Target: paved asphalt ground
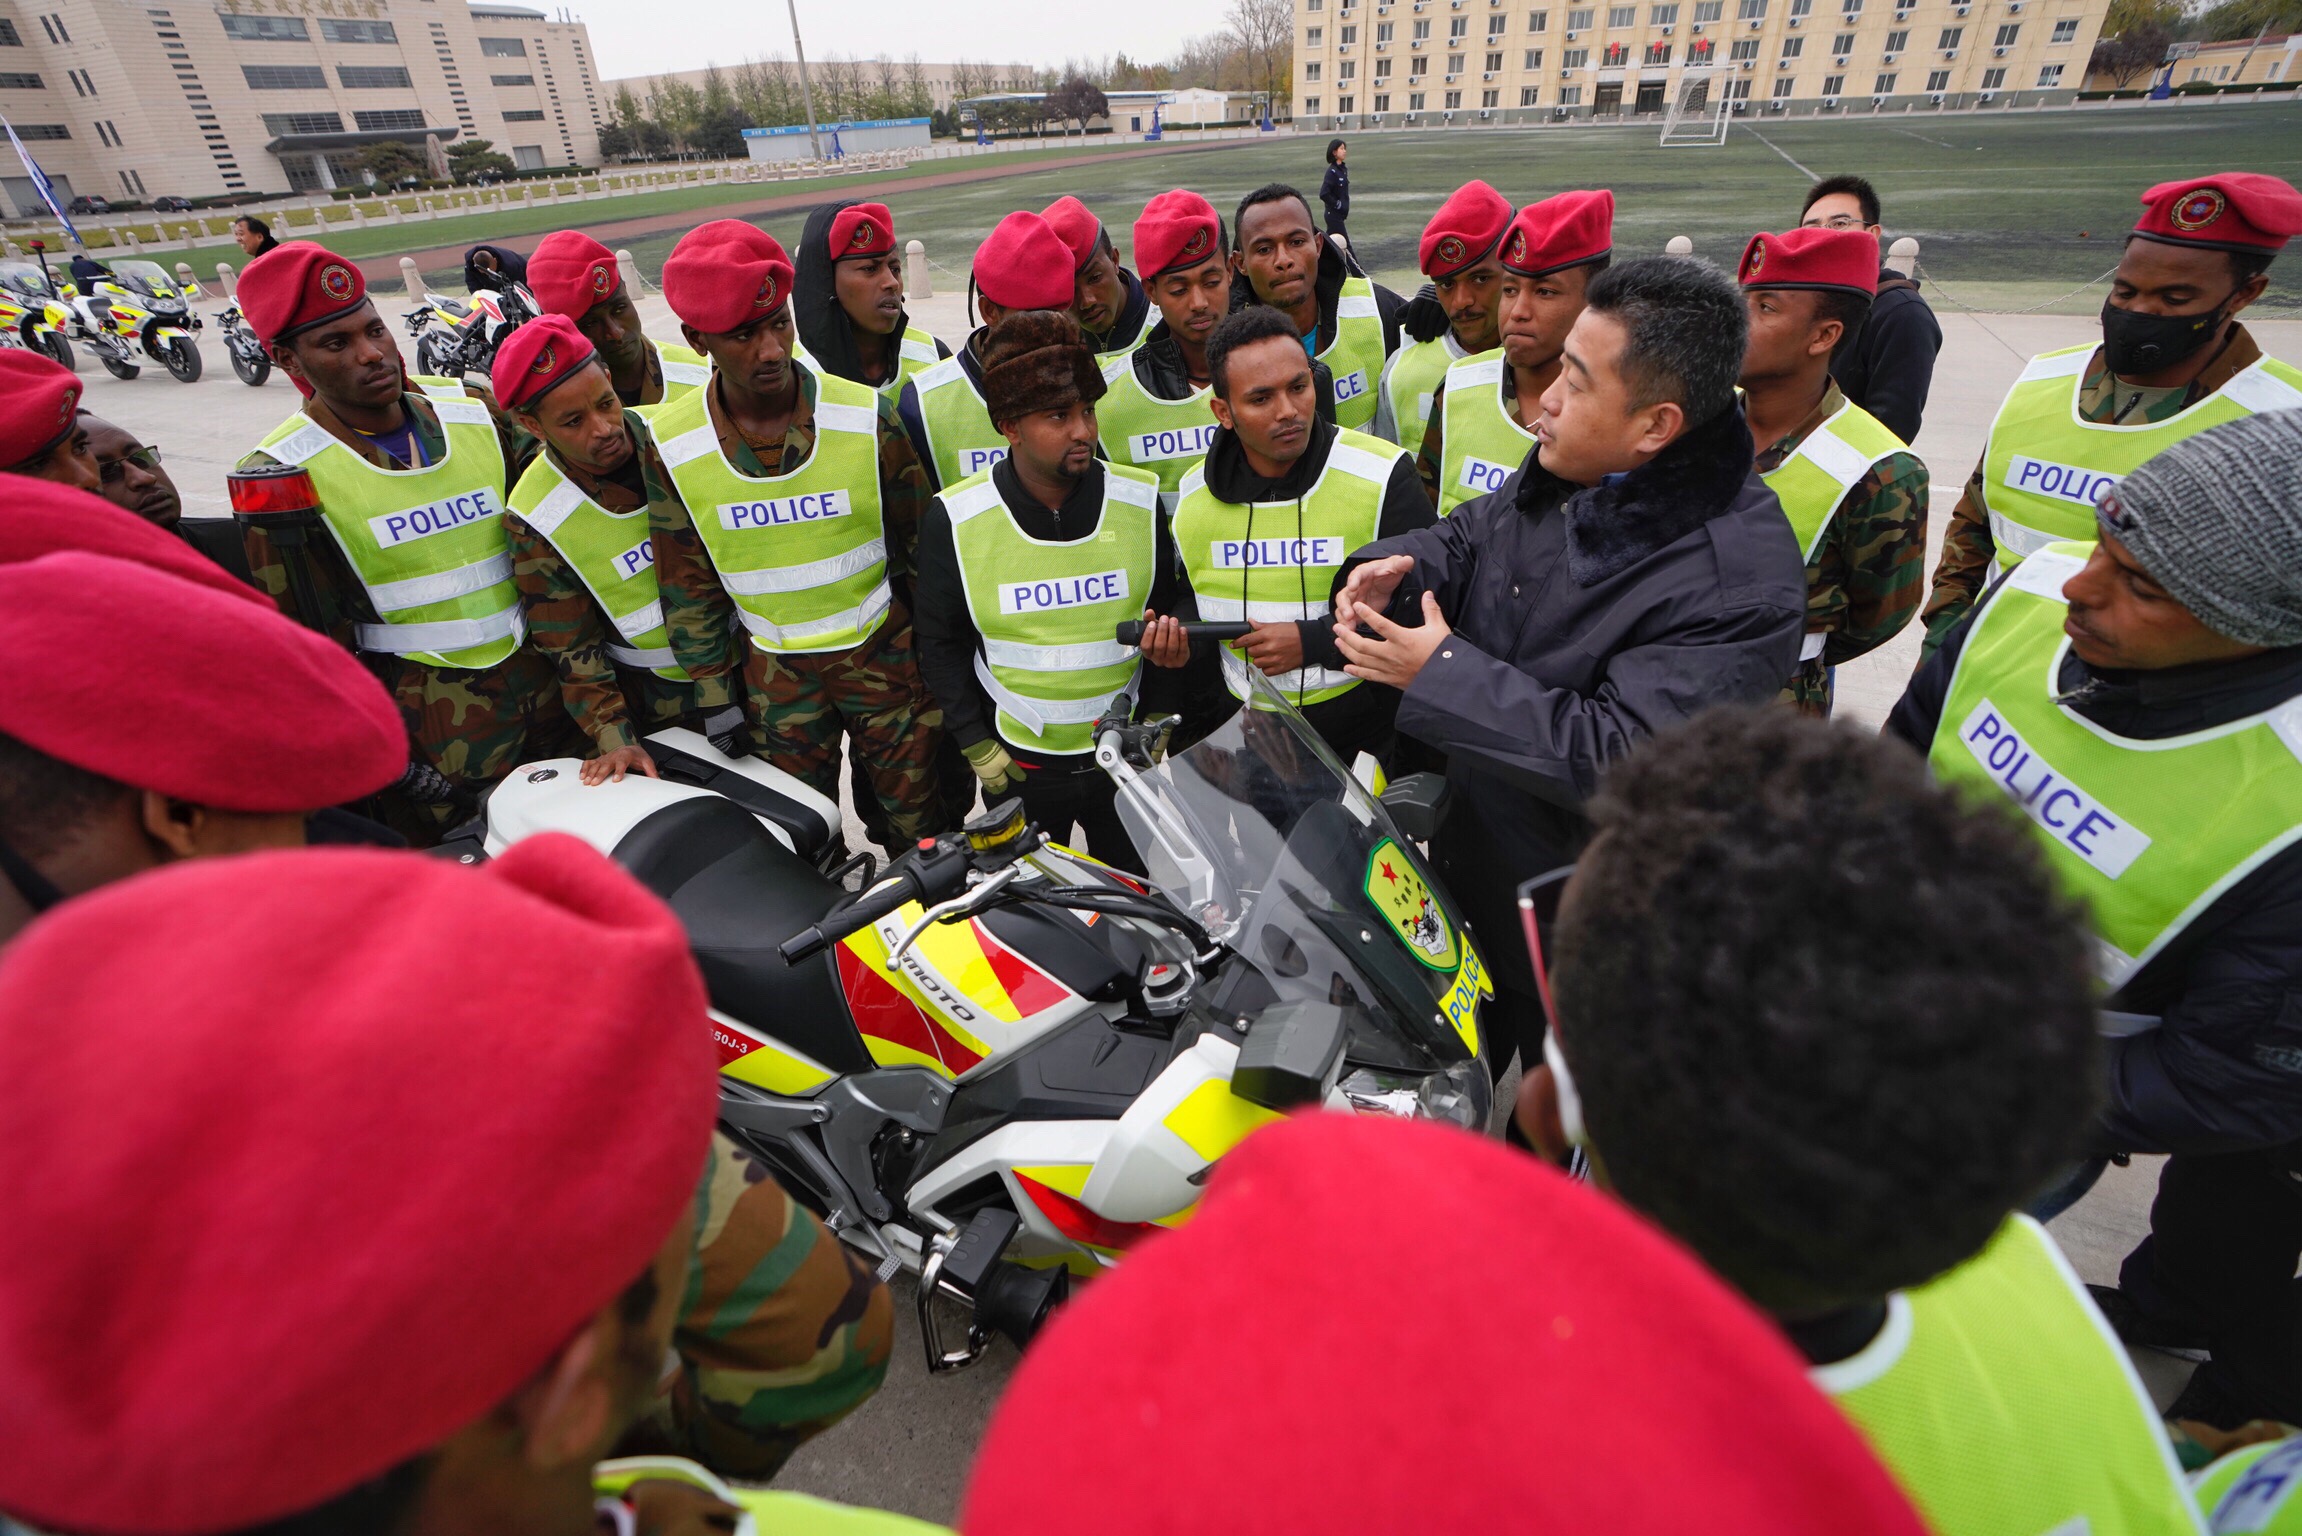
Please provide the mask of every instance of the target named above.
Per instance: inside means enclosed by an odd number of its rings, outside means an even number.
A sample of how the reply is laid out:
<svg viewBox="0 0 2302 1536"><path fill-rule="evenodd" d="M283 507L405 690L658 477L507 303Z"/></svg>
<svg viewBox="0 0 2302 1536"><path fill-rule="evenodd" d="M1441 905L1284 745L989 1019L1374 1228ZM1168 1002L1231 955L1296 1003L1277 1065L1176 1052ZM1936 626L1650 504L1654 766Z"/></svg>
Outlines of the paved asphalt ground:
<svg viewBox="0 0 2302 1536"><path fill-rule="evenodd" d="M970 1456L1013 1361L1008 1353L957 1376L927 1377L906 1283L899 1283L897 1344L887 1387L852 1418L798 1453L781 1482L786 1486L937 1519L952 1517ZM259 390L238 383L211 329L203 345L209 373L193 386L178 385L156 367L134 381L114 381L83 356L88 408L160 445L191 511L221 514L223 470L297 404L294 389L278 374ZM1945 345L1918 450L1935 473L1934 539L1979 455L1991 414L2028 355L2092 338L2092 321L2079 316L1963 314L1944 307ZM2008 182L2000 154L1983 151L1989 186L1972 194L2022 209L2085 201L2096 230L2124 228L2135 188L2161 176L2239 161L2298 174L2302 135L2281 112L2274 141L2203 134L2224 122L2225 110L2210 110L2181 151L2141 163L2151 144L2135 140L2119 173L2090 190ZM1660 169L1683 179L1668 215L1644 207L1673 189L1645 182L1625 199L1618 251L1656 250L1670 233L1691 232L1714 256L1730 256L1747 224L1721 222L1695 193L1704 164L1766 172L1770 195L1795 201L1800 182L1786 167L1775 177L1760 158L1739 153L1740 136L1728 150L1675 152ZM2119 1258L2145 1231L2156 1160L2139 1159L2131 1169L2114 1169L2088 1198L2054 1224L2054 1232L2086 1279L2113 1283ZM941 192L953 204L924 235L946 263L1004 208L1048 200L1068 188L1051 172L1013 178L1029 186L968 186ZM1898 694L1916 658L1916 629L1840 672L1840 715L1866 725L1879 722ZM1768 135L1811 164L1827 155L1821 138L1843 127L1827 148L1832 165L1897 151L1894 127L1848 124L1798 128L1815 142L1796 142L1788 125ZM1355 219L1372 251L1411 247L1411 225L1448 173L1433 159L1418 196L1388 193ZM967 331L960 300L944 288L912 306L915 319L955 344ZM2276 355L2302 358L2302 320L2260 318L2255 334ZM1120 225L1153 186L1101 184L1085 191ZM2187 1364L2141 1351L2137 1362L2163 1403L2180 1387ZM1223 184L1246 184L1282 168L1262 163L1277 145L1226 151L1255 163L1220 166ZM660 298L650 295L641 311L654 336L676 334ZM408 305L390 284L378 287L378 303L395 322ZM1957 140L1969 119L1922 123L1928 135ZM1595 160L1555 184L1609 180ZM1370 140L1364 161L1378 164L1394 151L1392 139ZM2033 120L1971 124L1972 133L2019 130ZM1150 173L1139 163L1109 168L1114 178ZM1156 174L1192 175L1191 167L1162 160ZM2229 121L2270 126L2270 113L2248 114ZM2088 313L2100 303L2097 288L2082 299ZM2098 248L2105 266L2113 244Z"/></svg>

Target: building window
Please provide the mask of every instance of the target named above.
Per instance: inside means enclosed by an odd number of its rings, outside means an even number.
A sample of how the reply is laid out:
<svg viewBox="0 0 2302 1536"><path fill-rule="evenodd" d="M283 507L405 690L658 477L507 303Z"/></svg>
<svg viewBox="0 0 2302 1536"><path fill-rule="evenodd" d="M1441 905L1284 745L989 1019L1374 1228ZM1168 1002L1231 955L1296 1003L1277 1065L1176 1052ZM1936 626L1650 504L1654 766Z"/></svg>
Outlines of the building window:
<svg viewBox="0 0 2302 1536"><path fill-rule="evenodd" d="M391 109L371 111L357 111L354 115L357 128L363 132L419 130L426 126L424 112L419 109Z"/></svg>
<svg viewBox="0 0 2302 1536"><path fill-rule="evenodd" d="M1304 101L1304 111L1310 115L1317 115L1321 109L1321 99L1317 96L1305 96Z"/></svg>
<svg viewBox="0 0 2302 1536"><path fill-rule="evenodd" d="M1306 47L1314 48L1323 46L1323 27L1311 27L1306 30Z"/></svg>
<svg viewBox="0 0 2302 1536"><path fill-rule="evenodd" d="M2050 40L2051 44L2066 44L2075 40L2080 23L2075 17L2056 21Z"/></svg>
<svg viewBox="0 0 2302 1536"><path fill-rule="evenodd" d="M1356 76L1356 62L1349 60L1343 60L1338 65L1337 79L1343 81L1353 80Z"/></svg>
<svg viewBox="0 0 2302 1536"><path fill-rule="evenodd" d="M1481 97L1481 105L1483 109L1493 109L1499 105L1499 90L1493 89L1482 90Z"/></svg>
<svg viewBox="0 0 2302 1536"><path fill-rule="evenodd" d="M1392 61L1388 57L1375 60L1374 77L1379 81L1387 80L1391 72Z"/></svg>
<svg viewBox="0 0 2302 1536"><path fill-rule="evenodd" d="M1388 94L1378 94L1373 97L1372 104L1372 110L1377 113L1383 113L1388 111L1390 106L1390 98Z"/></svg>
<svg viewBox="0 0 2302 1536"><path fill-rule="evenodd" d="M2060 85L2065 65L2058 63L2054 63L2041 66L2036 86L2041 89L2055 88Z"/></svg>
<svg viewBox="0 0 2302 1536"><path fill-rule="evenodd" d="M1322 64L1316 60L1305 64L1304 80L1308 83L1319 83L1322 78Z"/></svg>
<svg viewBox="0 0 2302 1536"><path fill-rule="evenodd" d="M1981 89L1985 91L1994 91L2003 88L2006 72L2005 68L1994 68L1985 71L1981 83Z"/></svg>
<svg viewBox="0 0 2302 1536"><path fill-rule="evenodd" d="M1666 4L1655 4L1650 6L1649 20L1651 25L1673 25L1678 22L1680 7L1676 2Z"/></svg>
<svg viewBox="0 0 2302 1536"><path fill-rule="evenodd" d="M38 73L0 73L0 89L25 89L36 90L45 88L42 78Z"/></svg>
<svg viewBox="0 0 2302 1536"><path fill-rule="evenodd" d="M1841 0L1841 14L1850 16L1859 15L1863 8L1863 0Z"/></svg>
<svg viewBox="0 0 2302 1536"><path fill-rule="evenodd" d="M1450 20L1449 39L1460 39L1467 36L1468 17L1457 17Z"/></svg>
<svg viewBox="0 0 2302 1536"><path fill-rule="evenodd" d="M1421 92L1410 92L1408 99L1408 110L1412 112L1419 112L1425 109L1425 94Z"/></svg>
<svg viewBox="0 0 2302 1536"><path fill-rule="evenodd" d="M535 83L533 74L497 74L490 77L492 85L498 87L531 86Z"/></svg>
<svg viewBox="0 0 2302 1536"><path fill-rule="evenodd" d="M1994 39L1994 46L2002 48L2015 46L2020 30L2020 23L2007 23L1999 26Z"/></svg>
<svg viewBox="0 0 2302 1536"><path fill-rule="evenodd" d="M1713 39L1701 38L1690 43L1687 56L1690 63L1707 65L1711 60L1715 51Z"/></svg>
<svg viewBox="0 0 2302 1536"><path fill-rule="evenodd" d="M1450 111L1459 109L1461 105L1461 97L1462 93L1458 90L1451 90L1443 93L1443 108Z"/></svg>
<svg viewBox="0 0 2302 1536"><path fill-rule="evenodd" d="M1531 33L1541 33L1547 31L1548 12L1535 12L1529 14L1527 30Z"/></svg>
<svg viewBox="0 0 2302 1536"><path fill-rule="evenodd" d="M1594 24L1595 9L1570 9L1567 14L1566 27L1569 31L1590 30Z"/></svg>
<svg viewBox="0 0 2302 1536"><path fill-rule="evenodd" d="M404 66L351 66L339 65L337 71L342 86L347 89L408 89L413 87L409 72Z"/></svg>
<svg viewBox="0 0 2302 1536"><path fill-rule="evenodd" d="M1523 69L1530 70L1536 70L1542 68L1543 50L1539 49L1529 49L1524 51Z"/></svg>
<svg viewBox="0 0 2302 1536"><path fill-rule="evenodd" d="M1427 40L1430 36L1430 21L1426 19L1414 21L1412 25L1412 36L1417 42Z"/></svg>
<svg viewBox="0 0 2302 1536"><path fill-rule="evenodd" d="M1342 26L1339 31L1339 43L1343 45L1355 44L1358 39L1358 27L1354 24Z"/></svg>
<svg viewBox="0 0 2302 1536"><path fill-rule="evenodd" d="M1738 62L1756 60L1761 40L1754 38L1735 40L1730 46L1730 61Z"/></svg>
<svg viewBox="0 0 2302 1536"><path fill-rule="evenodd" d="M1420 77L1428 73L1430 62L1429 57L1416 57L1410 61L1410 77Z"/></svg>
<svg viewBox="0 0 2302 1536"><path fill-rule="evenodd" d="M544 120L545 114L540 110L529 110L525 111L508 111L502 114L504 122L539 122Z"/></svg>
<svg viewBox="0 0 2302 1536"><path fill-rule="evenodd" d="M1938 39L1938 48L1946 52L1956 50L1960 45L1963 33L1963 27L1946 27L1941 30Z"/></svg>
<svg viewBox="0 0 2302 1536"><path fill-rule="evenodd" d="M1490 38L1499 37L1504 33L1507 23L1507 16L1496 14L1488 17L1487 33Z"/></svg>
<svg viewBox="0 0 2302 1536"><path fill-rule="evenodd" d="M19 124L15 126L16 135L25 140L69 140L71 136L69 126L61 124Z"/></svg>
<svg viewBox="0 0 2302 1536"><path fill-rule="evenodd" d="M1949 87L1950 75L1949 70L1937 70L1930 72L1925 89L1930 93L1939 93L1947 91Z"/></svg>
<svg viewBox="0 0 2302 1536"><path fill-rule="evenodd" d="M242 65L246 86L251 90L325 90L327 86L324 69L316 65L274 66L270 65Z"/></svg>
<svg viewBox="0 0 2302 1536"><path fill-rule="evenodd" d="M1395 24L1388 22L1382 22L1377 25L1375 39L1378 44L1386 44L1394 40L1395 32Z"/></svg>
<svg viewBox="0 0 2302 1536"><path fill-rule="evenodd" d="M1636 5L1618 5L1608 8L1607 26L1611 29L1635 27L1637 10Z"/></svg>
<svg viewBox="0 0 2302 1536"><path fill-rule="evenodd" d="M1692 16L1693 21L1698 24L1719 22L1722 18L1724 0L1696 0Z"/></svg>
<svg viewBox="0 0 2302 1536"><path fill-rule="evenodd" d="M1752 81L1746 78L1736 78L1725 82L1723 93L1725 99L1732 101L1749 99L1751 93Z"/></svg>
<svg viewBox="0 0 2302 1536"><path fill-rule="evenodd" d="M1338 112L1346 114L1355 111L1355 97L1350 95L1343 95L1338 97Z"/></svg>
<svg viewBox="0 0 2302 1536"><path fill-rule="evenodd" d="M1628 45L1623 43L1612 43L1605 45L1602 55L1602 64L1609 67L1624 65L1628 62Z"/></svg>
<svg viewBox="0 0 2302 1536"><path fill-rule="evenodd" d="M1834 36L1832 47L1833 54L1843 58L1852 52L1855 41L1855 34L1842 33Z"/></svg>
<svg viewBox="0 0 2302 1536"><path fill-rule="evenodd" d="M1738 0L1738 20L1761 20L1766 16L1767 0Z"/></svg>
<svg viewBox="0 0 2302 1536"><path fill-rule="evenodd" d="M1500 52L1493 52L1485 55L1484 71L1489 73L1502 71L1504 55Z"/></svg>
<svg viewBox="0 0 2302 1536"><path fill-rule="evenodd" d="M1889 54L1899 53L1907 48L1909 34L1907 29L1888 33L1883 51Z"/></svg>
<svg viewBox="0 0 2302 1536"><path fill-rule="evenodd" d="M318 134L339 133L344 131L343 120L337 112L311 113L265 114L261 118L266 132L275 137Z"/></svg>
<svg viewBox="0 0 2302 1536"><path fill-rule="evenodd" d="M1579 106L1582 102L1582 86L1570 86L1561 88L1559 99L1559 105L1568 107Z"/></svg>
<svg viewBox="0 0 2302 1536"><path fill-rule="evenodd" d="M481 36L479 40L482 56L487 57L527 57L527 52L524 40L516 37L493 37Z"/></svg>
<svg viewBox="0 0 2302 1536"><path fill-rule="evenodd" d="M1894 93L1897 75L1892 72L1884 72L1877 75L1874 82L1874 95L1884 96Z"/></svg>
<svg viewBox="0 0 2302 1536"><path fill-rule="evenodd" d="M242 40L263 41L308 41L307 23L298 17L243 14L226 12L219 15L226 37Z"/></svg>
<svg viewBox="0 0 2302 1536"><path fill-rule="evenodd" d="M320 21L321 34L325 41L352 44L375 44L392 45L398 42L394 25L390 20L355 20L323 17Z"/></svg>
<svg viewBox="0 0 2302 1536"><path fill-rule="evenodd" d="M1647 65L1669 65L1672 54L1672 44L1666 40L1647 44L1643 57L1643 63Z"/></svg>
<svg viewBox="0 0 2302 1536"><path fill-rule="evenodd" d="M1451 54L1447 56L1446 69L1449 74L1459 74L1465 71L1465 56L1461 54Z"/></svg>
<svg viewBox="0 0 2302 1536"><path fill-rule="evenodd" d="M0 18L0 46L23 47L22 39L12 19Z"/></svg>
<svg viewBox="0 0 2302 1536"><path fill-rule="evenodd" d="M1813 0L1791 0L1789 15L1794 18L1803 18L1809 16L1812 12Z"/></svg>
<svg viewBox="0 0 2302 1536"><path fill-rule="evenodd" d="M1832 75L1826 77L1823 83L1821 95L1826 98L1836 98L1842 93L1844 79L1843 75Z"/></svg>
<svg viewBox="0 0 2302 1536"><path fill-rule="evenodd" d="M1792 97L1795 81L1793 77L1780 77L1773 82L1772 93L1773 98L1777 100L1785 100Z"/></svg>
<svg viewBox="0 0 2302 1536"><path fill-rule="evenodd" d="M1803 52L1803 37L1787 37L1782 42L1779 59L1785 61L1800 58Z"/></svg>
<svg viewBox="0 0 2302 1536"><path fill-rule="evenodd" d="M1538 87L1522 87L1519 104L1522 108L1538 106Z"/></svg>
<svg viewBox="0 0 2302 1536"><path fill-rule="evenodd" d="M1562 58L1562 69L1569 72L1587 66L1589 49L1585 48L1571 48L1563 51Z"/></svg>

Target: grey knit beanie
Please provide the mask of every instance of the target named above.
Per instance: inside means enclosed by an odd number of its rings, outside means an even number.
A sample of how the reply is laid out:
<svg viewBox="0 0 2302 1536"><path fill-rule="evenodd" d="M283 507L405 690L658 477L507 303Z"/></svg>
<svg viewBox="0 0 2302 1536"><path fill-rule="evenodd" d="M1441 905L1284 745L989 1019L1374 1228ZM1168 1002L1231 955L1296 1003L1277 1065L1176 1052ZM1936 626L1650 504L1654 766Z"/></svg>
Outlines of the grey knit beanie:
<svg viewBox="0 0 2302 1536"><path fill-rule="evenodd" d="M2213 631L2243 644L2277 648L2302 644L2302 409L2260 413L2182 438L2124 478L2103 500L2100 520L2155 580Z"/></svg>

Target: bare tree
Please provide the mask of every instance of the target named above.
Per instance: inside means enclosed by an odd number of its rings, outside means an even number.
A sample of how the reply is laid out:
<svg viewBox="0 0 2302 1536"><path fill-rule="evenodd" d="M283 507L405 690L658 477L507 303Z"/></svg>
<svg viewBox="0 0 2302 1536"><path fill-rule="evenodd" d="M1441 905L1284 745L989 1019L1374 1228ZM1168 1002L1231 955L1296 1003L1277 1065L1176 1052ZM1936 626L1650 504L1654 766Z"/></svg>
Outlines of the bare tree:
<svg viewBox="0 0 2302 1536"><path fill-rule="evenodd" d="M1291 78L1291 59L1294 23L1292 0L1231 0L1226 16L1226 28L1237 52L1274 104L1278 99L1279 81Z"/></svg>
<svg viewBox="0 0 2302 1536"><path fill-rule="evenodd" d="M912 52L903 62L902 115L915 117L930 115L935 107L926 82L924 68L917 54Z"/></svg>

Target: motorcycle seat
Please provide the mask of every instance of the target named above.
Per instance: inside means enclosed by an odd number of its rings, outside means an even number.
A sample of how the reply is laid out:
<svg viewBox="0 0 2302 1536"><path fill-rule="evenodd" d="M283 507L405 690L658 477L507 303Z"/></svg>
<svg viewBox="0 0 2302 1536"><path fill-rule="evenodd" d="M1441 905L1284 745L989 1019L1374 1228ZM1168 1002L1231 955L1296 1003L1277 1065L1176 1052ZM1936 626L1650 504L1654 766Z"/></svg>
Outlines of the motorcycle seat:
<svg viewBox="0 0 2302 1536"><path fill-rule="evenodd" d="M873 1064L851 1019L831 952L794 966L785 964L776 946L820 920L845 892L771 836L750 813L732 801L715 795L680 800L646 816L618 841L615 860L669 904L685 925L714 1007L756 1032L787 1043L836 1073L865 1071Z"/></svg>

